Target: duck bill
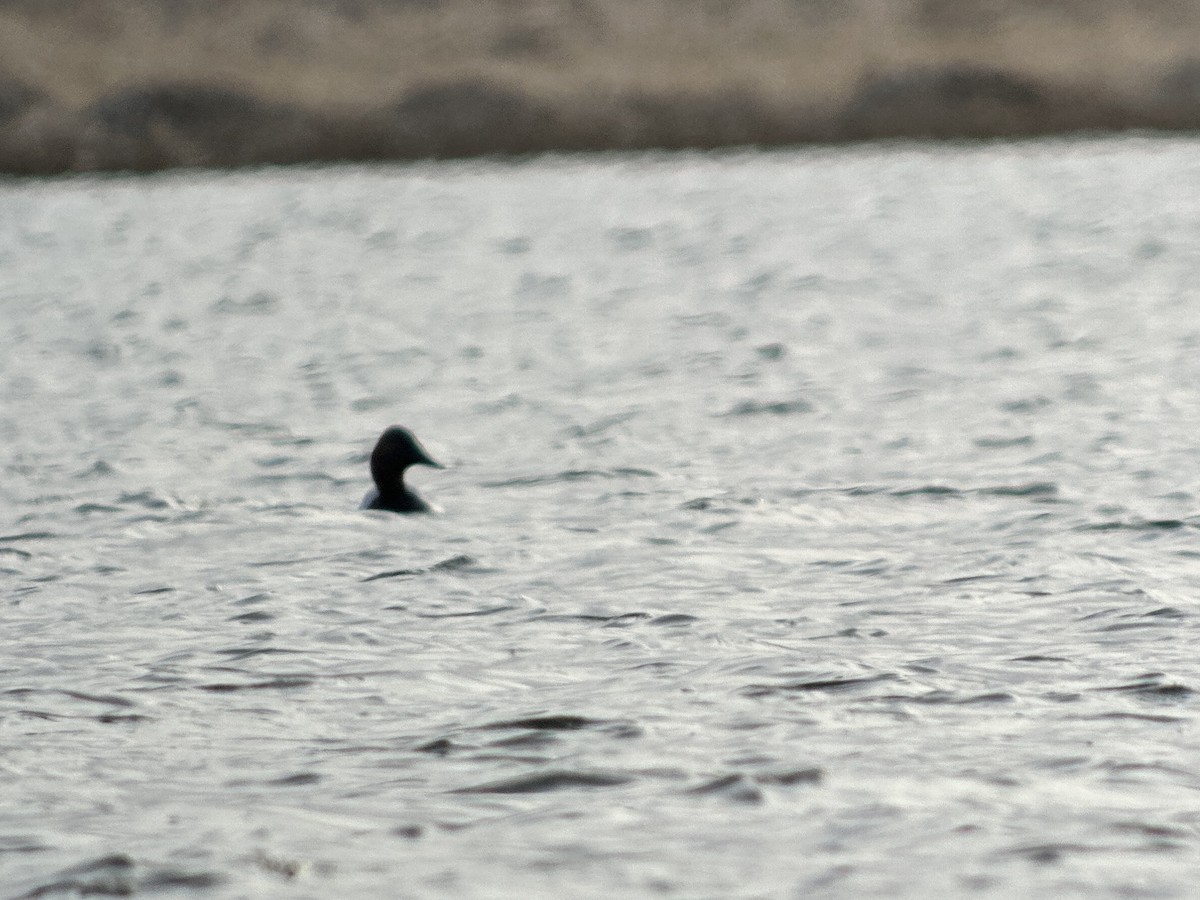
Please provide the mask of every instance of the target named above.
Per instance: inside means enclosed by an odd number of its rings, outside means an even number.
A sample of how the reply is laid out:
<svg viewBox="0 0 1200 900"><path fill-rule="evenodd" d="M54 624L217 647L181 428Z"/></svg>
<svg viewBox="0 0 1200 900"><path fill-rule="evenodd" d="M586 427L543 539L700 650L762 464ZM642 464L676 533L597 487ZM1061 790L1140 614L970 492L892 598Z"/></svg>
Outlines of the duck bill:
<svg viewBox="0 0 1200 900"><path fill-rule="evenodd" d="M411 464L418 465L423 465L437 469L443 469L447 467L432 458L426 448L412 437L412 445L416 453L416 457Z"/></svg>
<svg viewBox="0 0 1200 900"><path fill-rule="evenodd" d="M438 469L442 469L446 468L443 464L433 459L425 449L425 448L418 445L417 449L419 456L415 463Z"/></svg>

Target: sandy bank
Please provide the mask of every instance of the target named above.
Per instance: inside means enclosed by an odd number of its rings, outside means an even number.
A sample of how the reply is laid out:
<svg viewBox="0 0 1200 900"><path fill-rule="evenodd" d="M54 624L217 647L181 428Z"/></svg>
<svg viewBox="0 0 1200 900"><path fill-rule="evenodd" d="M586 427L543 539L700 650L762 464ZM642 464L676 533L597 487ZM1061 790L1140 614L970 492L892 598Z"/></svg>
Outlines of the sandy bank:
<svg viewBox="0 0 1200 900"><path fill-rule="evenodd" d="M1125 3L1015 0L498 0L485 4L445 0L11 0L0 7L0 171L18 173L426 157L545 151L767 145L904 136L981 137L1132 128L1192 129L1200 125L1200 4L1178 2Z"/></svg>

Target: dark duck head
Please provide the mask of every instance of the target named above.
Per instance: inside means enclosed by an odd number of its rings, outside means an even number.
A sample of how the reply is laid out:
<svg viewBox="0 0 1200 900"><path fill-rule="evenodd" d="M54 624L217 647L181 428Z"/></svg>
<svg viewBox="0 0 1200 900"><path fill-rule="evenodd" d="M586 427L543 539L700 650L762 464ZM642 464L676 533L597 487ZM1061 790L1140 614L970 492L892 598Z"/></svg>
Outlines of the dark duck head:
<svg viewBox="0 0 1200 900"><path fill-rule="evenodd" d="M387 510L398 513L432 512L434 508L404 484L404 472L411 465L425 465L439 469L444 467L433 459L410 432L405 428L394 426L385 431L377 442L370 459L370 469L376 487L364 498L361 508Z"/></svg>

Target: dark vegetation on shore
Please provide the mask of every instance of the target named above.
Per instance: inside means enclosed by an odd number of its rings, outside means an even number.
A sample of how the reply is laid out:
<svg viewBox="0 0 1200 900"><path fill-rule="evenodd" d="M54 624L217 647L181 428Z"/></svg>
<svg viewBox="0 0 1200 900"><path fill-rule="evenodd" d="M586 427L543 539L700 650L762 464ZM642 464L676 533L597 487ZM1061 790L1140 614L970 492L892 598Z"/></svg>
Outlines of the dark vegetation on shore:
<svg viewBox="0 0 1200 900"><path fill-rule="evenodd" d="M1088 0L591 0L217 0L0 0L0 171L21 174L344 160L439 158L555 151L784 145L896 137L973 138L1136 128L1185 130L1200 126L1200 3L1162 0L1134 4Z"/></svg>

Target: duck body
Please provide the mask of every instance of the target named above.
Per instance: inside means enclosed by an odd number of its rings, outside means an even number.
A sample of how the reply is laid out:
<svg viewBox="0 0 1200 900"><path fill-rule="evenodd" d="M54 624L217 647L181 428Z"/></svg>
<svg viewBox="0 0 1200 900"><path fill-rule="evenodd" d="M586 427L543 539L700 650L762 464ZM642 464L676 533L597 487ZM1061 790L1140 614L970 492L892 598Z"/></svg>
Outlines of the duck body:
<svg viewBox="0 0 1200 900"><path fill-rule="evenodd" d="M406 486L403 491L393 496L383 496L377 488L370 489L364 497L359 508L366 510L385 510L397 513L430 513L436 511L434 507L414 491Z"/></svg>
<svg viewBox="0 0 1200 900"><path fill-rule="evenodd" d="M384 510L404 514L433 512L435 508L404 484L404 473L411 465L424 465L439 469L445 467L435 461L408 430L398 425L386 429L377 442L370 458L370 468L375 487L367 493L360 505L360 509Z"/></svg>

